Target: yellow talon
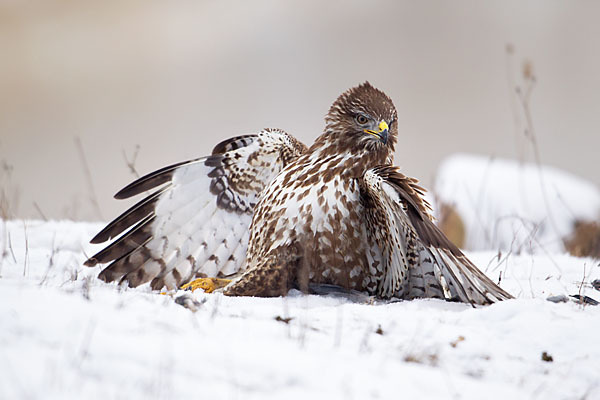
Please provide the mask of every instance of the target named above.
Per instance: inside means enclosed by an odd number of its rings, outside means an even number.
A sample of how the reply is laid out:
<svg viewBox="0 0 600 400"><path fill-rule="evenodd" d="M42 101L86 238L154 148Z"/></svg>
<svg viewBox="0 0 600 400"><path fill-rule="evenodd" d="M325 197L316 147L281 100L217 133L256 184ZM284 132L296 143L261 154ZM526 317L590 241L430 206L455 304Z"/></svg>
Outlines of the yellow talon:
<svg viewBox="0 0 600 400"><path fill-rule="evenodd" d="M211 293L215 290L219 289L228 285L232 281L228 279L212 278L199 278L181 286L181 289L194 291L198 289L203 289L207 293Z"/></svg>

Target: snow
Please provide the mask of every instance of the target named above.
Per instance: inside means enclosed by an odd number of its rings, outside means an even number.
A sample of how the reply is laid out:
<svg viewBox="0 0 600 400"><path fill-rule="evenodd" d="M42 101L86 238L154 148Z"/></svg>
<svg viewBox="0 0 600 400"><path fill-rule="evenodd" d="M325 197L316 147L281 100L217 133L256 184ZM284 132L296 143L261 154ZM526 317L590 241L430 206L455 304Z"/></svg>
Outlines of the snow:
<svg viewBox="0 0 600 400"><path fill-rule="evenodd" d="M77 222L0 221L0 344L0 398L87 399L207 398L212 399L304 399L308 398L351 399L367 398L556 399L600 399L600 348L597 337L600 330L600 307L580 305L574 302L552 303L545 300L549 295L580 293L599 300L600 296L588 283L600 277L598 261L557 254L521 254L489 252L467 253L494 281L502 274L502 286L518 299L480 308L434 300L365 304L338 298L292 293L284 298L232 298L216 294L180 292L170 296L150 292L147 288L127 289L95 279L99 269L81 266L86 256L99 248L86 243L103 225ZM174 299L185 294L198 303L196 313L176 303ZM541 360L543 351L553 358L552 363Z"/></svg>
<svg viewBox="0 0 600 400"><path fill-rule="evenodd" d="M600 220L600 189L591 183L564 171L548 166L541 166L504 159L465 154L456 154L443 161L438 170L433 191L437 201L454 206L465 224L466 232L465 248L472 250L495 249L535 252L564 252L563 240L571 234L575 220L594 221Z"/></svg>

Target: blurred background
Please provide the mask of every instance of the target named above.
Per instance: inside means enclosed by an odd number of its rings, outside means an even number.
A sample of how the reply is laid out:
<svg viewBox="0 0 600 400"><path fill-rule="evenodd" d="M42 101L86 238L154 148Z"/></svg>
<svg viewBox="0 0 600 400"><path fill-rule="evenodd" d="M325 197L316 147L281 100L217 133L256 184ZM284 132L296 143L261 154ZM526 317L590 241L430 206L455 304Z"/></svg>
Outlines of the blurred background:
<svg viewBox="0 0 600 400"><path fill-rule="evenodd" d="M600 145L600 2L524 1L481 2L476 0L444 1L137 1L133 0L77 1L60 0L22 1L0 1L0 208L7 217L92 220L111 220L129 204L111 199L113 194L136 176L175 162L204 155L224 138L269 127L281 127L309 144L322 132L323 118L332 102L343 90L367 80L391 96L399 111L400 140L395 160L407 174L420 178L426 187L431 186L437 165L450 153L465 152L532 161L535 148L526 127L533 127L541 162L575 173L599 185L598 156ZM523 104L526 90L532 91Z"/></svg>

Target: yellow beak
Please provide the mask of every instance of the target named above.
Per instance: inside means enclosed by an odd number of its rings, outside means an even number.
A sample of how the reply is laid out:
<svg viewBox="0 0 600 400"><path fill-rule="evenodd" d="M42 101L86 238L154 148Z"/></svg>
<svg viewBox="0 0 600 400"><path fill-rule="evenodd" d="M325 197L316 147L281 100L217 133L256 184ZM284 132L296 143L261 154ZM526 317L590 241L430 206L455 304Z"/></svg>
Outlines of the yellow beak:
<svg viewBox="0 0 600 400"><path fill-rule="evenodd" d="M378 128L378 131L371 130L367 129L364 130L364 132L374 136L381 140L385 145L387 142L389 128L388 124L384 121L380 121Z"/></svg>

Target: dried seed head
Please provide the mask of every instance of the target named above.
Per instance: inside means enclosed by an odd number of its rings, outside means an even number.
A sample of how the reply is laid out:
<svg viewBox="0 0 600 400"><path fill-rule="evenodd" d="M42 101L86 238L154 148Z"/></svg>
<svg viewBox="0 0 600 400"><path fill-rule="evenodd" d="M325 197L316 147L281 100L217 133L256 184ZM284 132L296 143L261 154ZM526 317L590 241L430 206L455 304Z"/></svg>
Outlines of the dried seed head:
<svg viewBox="0 0 600 400"><path fill-rule="evenodd" d="M528 80L532 79L534 75L533 72L533 66L530 60L525 60L523 63L522 71L524 79Z"/></svg>
<svg viewBox="0 0 600 400"><path fill-rule="evenodd" d="M514 45L511 43L507 43L505 47L505 49L506 53L510 55L514 54Z"/></svg>

